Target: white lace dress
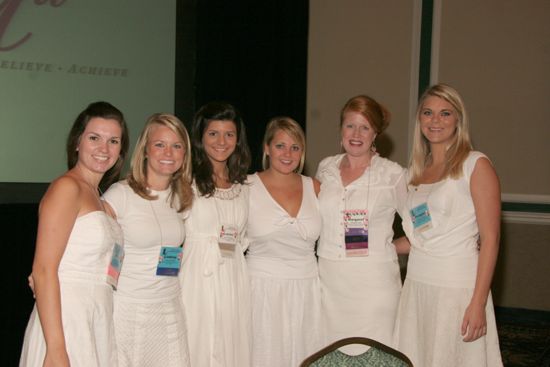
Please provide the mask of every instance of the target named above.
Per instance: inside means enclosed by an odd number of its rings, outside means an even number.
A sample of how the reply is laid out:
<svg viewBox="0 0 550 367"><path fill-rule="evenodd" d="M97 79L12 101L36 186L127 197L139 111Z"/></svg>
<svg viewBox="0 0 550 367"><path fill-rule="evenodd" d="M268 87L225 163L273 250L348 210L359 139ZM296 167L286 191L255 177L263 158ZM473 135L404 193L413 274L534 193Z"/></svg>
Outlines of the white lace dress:
<svg viewBox="0 0 550 367"><path fill-rule="evenodd" d="M246 367L250 365L251 323L250 292L250 282L244 255L247 245L245 232L248 216L248 186L235 184L229 189L217 189L213 197L195 195L193 206L185 223L186 235L182 268L180 275L182 294L188 329L191 366L211 367ZM236 250L229 256L222 256L218 242L222 224L236 227L238 231Z"/></svg>
<svg viewBox="0 0 550 367"><path fill-rule="evenodd" d="M462 342L461 327L465 310L472 298L477 272L479 231L470 190L470 178L478 159L485 156L478 152L471 152L463 165L463 177L457 180L448 178L437 183L410 188L403 218L403 226L412 246L408 263L407 274L401 297L396 324L395 341L399 350L406 354L412 361L415 366L430 367L471 367L478 366L495 367L502 366L492 299L489 294L486 309L487 335L472 342ZM414 231L409 210L427 201L432 221L432 228L421 232Z"/></svg>
<svg viewBox="0 0 550 367"><path fill-rule="evenodd" d="M291 217L271 196L256 173L249 176L250 190L250 213L248 223L248 235L250 243L247 258L251 280L252 304L253 354L252 365L266 367L297 366L308 356L322 347L321 328L321 297L317 263L314 252L315 244L321 229L321 218L312 179L302 176L303 194L301 206L296 217Z"/></svg>

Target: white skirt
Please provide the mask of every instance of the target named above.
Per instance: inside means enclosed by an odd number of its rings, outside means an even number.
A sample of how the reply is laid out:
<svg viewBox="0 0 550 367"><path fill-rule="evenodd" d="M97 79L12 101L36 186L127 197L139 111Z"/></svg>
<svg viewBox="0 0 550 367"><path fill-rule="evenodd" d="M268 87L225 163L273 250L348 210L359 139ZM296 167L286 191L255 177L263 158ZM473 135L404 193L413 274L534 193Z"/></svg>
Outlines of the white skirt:
<svg viewBox="0 0 550 367"><path fill-rule="evenodd" d="M461 329L464 313L472 297L473 289L443 287L424 283L410 279L406 279L399 308L395 336L398 349L409 357L415 366L432 367L498 367L502 365L493 305L491 294L488 298L486 308L487 334L471 343L462 341Z"/></svg>
<svg viewBox="0 0 550 367"><path fill-rule="evenodd" d="M60 282L63 332L71 367L117 367L117 355L113 323L112 289L108 284L102 285L77 282ZM35 304L26 330L19 367L42 367L46 351L46 345L36 306Z"/></svg>
<svg viewBox="0 0 550 367"><path fill-rule="evenodd" d="M322 311L326 337L326 344L348 337L364 337L372 339L392 347L394 325L401 289L401 282L399 266L397 260L380 262L372 261L362 261L330 260L323 258L319 258L319 266L322 290ZM356 355L364 352L367 347L356 345L350 345L340 349L347 354Z"/></svg>
<svg viewBox="0 0 550 367"><path fill-rule="evenodd" d="M190 365L187 338L187 330L181 297L177 295L174 299L163 302L147 303L142 303L115 296L114 313L115 332L118 351L119 367L184 367Z"/></svg>
<svg viewBox="0 0 550 367"><path fill-rule="evenodd" d="M285 279L251 276L252 312L252 327L253 331L252 348L252 366L265 367L297 366L308 356L321 349L321 309L320 286L318 277L306 279Z"/></svg>

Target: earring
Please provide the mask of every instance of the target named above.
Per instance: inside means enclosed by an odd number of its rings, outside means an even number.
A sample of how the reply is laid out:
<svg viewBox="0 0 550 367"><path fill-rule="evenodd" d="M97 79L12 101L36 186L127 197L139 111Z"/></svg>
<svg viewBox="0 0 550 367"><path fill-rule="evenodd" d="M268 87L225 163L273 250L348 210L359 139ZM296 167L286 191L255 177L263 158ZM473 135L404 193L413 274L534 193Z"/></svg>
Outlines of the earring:
<svg viewBox="0 0 550 367"><path fill-rule="evenodd" d="M371 152L376 153L376 145L374 139L373 141L370 148Z"/></svg>

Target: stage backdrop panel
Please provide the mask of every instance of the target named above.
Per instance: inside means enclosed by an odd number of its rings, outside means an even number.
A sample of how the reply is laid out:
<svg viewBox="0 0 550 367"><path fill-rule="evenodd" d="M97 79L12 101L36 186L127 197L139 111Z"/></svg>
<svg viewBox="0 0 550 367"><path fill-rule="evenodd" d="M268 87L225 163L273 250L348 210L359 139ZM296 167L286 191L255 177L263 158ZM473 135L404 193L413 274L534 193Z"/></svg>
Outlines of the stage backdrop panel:
<svg viewBox="0 0 550 367"><path fill-rule="evenodd" d="M147 117L155 112L174 112L174 91L176 0L164 0L158 3L144 0L1 0L0 5L0 132L0 182L48 182L66 170L66 161L64 147L67 134L77 114L91 102L101 100L109 101L123 111L130 127L132 147Z"/></svg>

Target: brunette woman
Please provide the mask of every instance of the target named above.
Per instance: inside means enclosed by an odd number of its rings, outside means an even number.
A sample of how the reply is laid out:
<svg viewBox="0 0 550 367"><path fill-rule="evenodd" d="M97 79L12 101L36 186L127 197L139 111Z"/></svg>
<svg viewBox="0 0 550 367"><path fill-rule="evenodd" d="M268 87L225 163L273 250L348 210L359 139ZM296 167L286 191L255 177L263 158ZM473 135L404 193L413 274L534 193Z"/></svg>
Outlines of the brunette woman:
<svg viewBox="0 0 550 367"><path fill-rule="evenodd" d="M192 132L194 204L185 223L186 236L182 269L180 275L183 299L188 325L191 365L205 367L213 366L236 367L250 367L250 320L251 316L250 303L249 279L243 252L248 248L245 234L248 217L248 187L245 183L250 157L243 121L235 108L231 104L214 102L202 106L195 115Z"/></svg>
<svg viewBox="0 0 550 367"><path fill-rule="evenodd" d="M107 186L118 178L128 146L128 134L123 115L117 108L106 102L97 102L89 105L75 120L67 141L68 171L52 182L40 203L38 231L32 272L36 302L25 335L20 366L45 367L56 366L95 366L108 367L117 366L117 358L113 322L113 291L120 268L123 240L120 228L114 219L108 215L100 199L98 186Z"/></svg>

